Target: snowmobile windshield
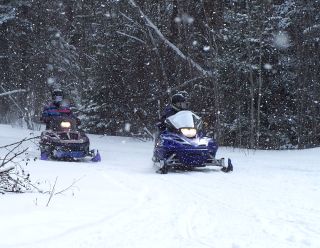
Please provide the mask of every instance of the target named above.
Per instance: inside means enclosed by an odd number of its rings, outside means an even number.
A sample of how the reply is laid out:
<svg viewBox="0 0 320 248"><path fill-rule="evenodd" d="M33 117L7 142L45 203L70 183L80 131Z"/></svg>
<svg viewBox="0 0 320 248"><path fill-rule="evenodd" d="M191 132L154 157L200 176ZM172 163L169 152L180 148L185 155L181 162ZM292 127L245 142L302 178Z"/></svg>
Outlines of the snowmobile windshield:
<svg viewBox="0 0 320 248"><path fill-rule="evenodd" d="M173 126L177 129L186 128L194 128L198 130L201 128L202 123L201 118L192 112L190 111L181 111L177 113L176 114L169 117L166 119L167 124L171 124Z"/></svg>

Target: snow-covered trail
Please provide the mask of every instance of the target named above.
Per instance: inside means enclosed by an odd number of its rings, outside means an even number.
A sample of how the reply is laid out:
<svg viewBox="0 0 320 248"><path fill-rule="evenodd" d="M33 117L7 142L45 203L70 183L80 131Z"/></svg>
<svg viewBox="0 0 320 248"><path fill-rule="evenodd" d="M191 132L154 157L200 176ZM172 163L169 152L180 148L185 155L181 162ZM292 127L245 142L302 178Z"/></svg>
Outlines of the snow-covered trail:
<svg viewBox="0 0 320 248"><path fill-rule="evenodd" d="M54 196L47 208L48 195L32 194L15 195L9 194L0 196L0 247L49 247L69 248L88 247L217 247L239 248L244 247L320 247L320 166L319 149L312 149L301 151L250 151L221 148L217 156L232 157L236 170L230 174L221 173L215 168L205 168L190 172L172 172L166 175L155 174L151 164L152 143L133 140L128 138L91 136L92 147L99 148L103 161L99 163L76 163L45 161L33 161L27 168L33 178L42 182L41 186L49 189L57 178L56 192L65 188L77 179L75 186L63 193ZM17 140L27 134L25 130L13 130L7 126L0 126L0 145L11 142L14 136ZM30 151L31 157L39 155L35 145L31 144Z"/></svg>

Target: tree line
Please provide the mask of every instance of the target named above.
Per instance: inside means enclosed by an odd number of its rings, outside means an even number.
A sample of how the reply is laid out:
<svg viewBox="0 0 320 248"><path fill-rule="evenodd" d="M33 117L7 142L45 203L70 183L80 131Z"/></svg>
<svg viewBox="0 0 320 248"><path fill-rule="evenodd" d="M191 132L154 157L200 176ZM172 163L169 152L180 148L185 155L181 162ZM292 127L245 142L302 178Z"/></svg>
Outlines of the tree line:
<svg viewBox="0 0 320 248"><path fill-rule="evenodd" d="M19 90L16 94L0 96L0 122L9 123L19 118L30 127L39 119L43 105L50 97L50 90L56 86L64 90L82 121L82 126L87 132L112 135L135 135L144 132L144 127L155 131L155 124L171 95L180 90L189 92L192 110L204 118L207 131L223 145L238 147L272 149L315 147L320 144L320 75L319 50L320 24L320 1L284 0L252 1L244 0L207 0L191 1L173 0L155 1L139 0L80 1L74 0L1 0L0 5L0 93ZM142 119L137 116L137 111L144 114Z"/></svg>

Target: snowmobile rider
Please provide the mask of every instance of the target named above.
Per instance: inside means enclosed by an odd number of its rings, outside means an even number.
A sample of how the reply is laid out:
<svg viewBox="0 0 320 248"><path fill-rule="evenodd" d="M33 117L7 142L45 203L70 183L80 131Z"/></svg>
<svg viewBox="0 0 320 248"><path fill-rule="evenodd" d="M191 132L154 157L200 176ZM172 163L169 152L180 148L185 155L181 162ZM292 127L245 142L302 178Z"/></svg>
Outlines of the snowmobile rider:
<svg viewBox="0 0 320 248"><path fill-rule="evenodd" d="M40 120L46 124L46 129L50 129L50 122L54 117L63 116L67 116L76 119L78 125L80 124L80 120L76 117L73 114L71 110L68 105L64 99L64 95L62 90L58 89L55 89L52 93L52 102L48 104L48 105L44 107Z"/></svg>
<svg viewBox="0 0 320 248"><path fill-rule="evenodd" d="M165 120L169 117L183 110L188 110L190 106L190 104L188 100L189 96L187 92L183 91L181 92L179 92L173 95L171 98L170 104L168 104L165 108L164 112L160 119L160 120L157 124L157 126L160 132L163 132L166 128L165 124Z"/></svg>

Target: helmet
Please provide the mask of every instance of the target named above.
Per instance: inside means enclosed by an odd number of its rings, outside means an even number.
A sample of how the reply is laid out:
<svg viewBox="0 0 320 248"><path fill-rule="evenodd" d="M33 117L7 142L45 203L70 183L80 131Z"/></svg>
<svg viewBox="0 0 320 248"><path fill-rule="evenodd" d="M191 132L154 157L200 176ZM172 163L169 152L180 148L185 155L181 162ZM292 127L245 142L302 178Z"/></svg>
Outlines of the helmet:
<svg viewBox="0 0 320 248"><path fill-rule="evenodd" d="M63 100L63 91L59 89L55 89L52 93L52 99L54 103L61 103Z"/></svg>
<svg viewBox="0 0 320 248"><path fill-rule="evenodd" d="M181 94L183 96L187 99L189 99L189 93L185 91L180 91L178 92L177 93L177 94Z"/></svg>
<svg viewBox="0 0 320 248"><path fill-rule="evenodd" d="M181 110L185 110L189 108L190 103L187 101L187 97L183 94L179 93L175 94L174 94L171 99L171 103L174 108L179 111Z"/></svg>

